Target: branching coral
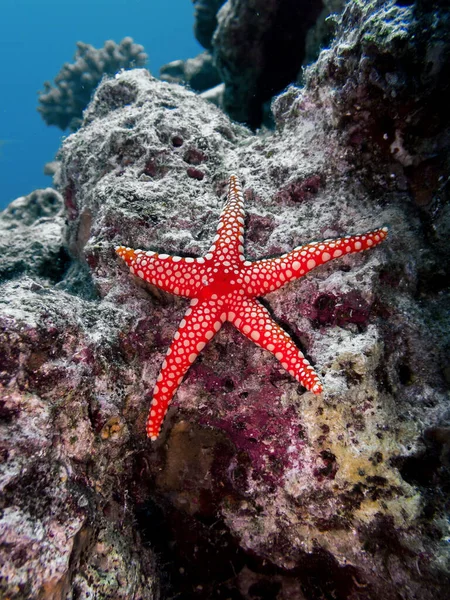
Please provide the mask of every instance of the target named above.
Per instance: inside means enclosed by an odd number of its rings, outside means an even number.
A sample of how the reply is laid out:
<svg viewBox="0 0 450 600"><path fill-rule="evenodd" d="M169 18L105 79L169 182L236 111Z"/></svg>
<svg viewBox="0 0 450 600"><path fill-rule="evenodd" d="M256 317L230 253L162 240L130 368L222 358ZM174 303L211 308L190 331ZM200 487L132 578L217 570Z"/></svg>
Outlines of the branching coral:
<svg viewBox="0 0 450 600"><path fill-rule="evenodd" d="M77 42L77 50L74 56L74 63L65 63L55 78L53 86L49 81L44 83L44 91L39 92L39 104L38 109L47 125L55 125L64 130L69 128L73 131L77 130L81 124L83 111L87 106L95 89L105 74L112 75L122 69L128 69L142 66L146 63L147 59L143 46L134 43L132 37L126 37L118 44L111 40L106 41L103 48L97 49L90 45L83 42Z"/></svg>

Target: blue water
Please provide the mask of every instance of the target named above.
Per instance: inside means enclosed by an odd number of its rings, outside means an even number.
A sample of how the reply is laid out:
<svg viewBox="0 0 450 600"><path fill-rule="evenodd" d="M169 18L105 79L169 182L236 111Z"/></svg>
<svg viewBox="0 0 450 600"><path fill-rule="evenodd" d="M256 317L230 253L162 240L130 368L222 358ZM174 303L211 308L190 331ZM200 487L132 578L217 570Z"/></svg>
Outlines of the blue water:
<svg viewBox="0 0 450 600"><path fill-rule="evenodd" d="M76 42L80 40L100 48L107 38L119 42L126 36L132 36L135 42L143 45L149 57L147 68L157 77L160 66L173 60L196 56L202 49L193 36L193 5L191 0L1 0L0 43L0 210L16 197L30 193L34 189L51 185L51 178L42 174L44 164L52 160L64 136L70 133L46 125L37 111L37 91L43 89L43 82L54 78L64 62L71 62L76 49Z"/></svg>

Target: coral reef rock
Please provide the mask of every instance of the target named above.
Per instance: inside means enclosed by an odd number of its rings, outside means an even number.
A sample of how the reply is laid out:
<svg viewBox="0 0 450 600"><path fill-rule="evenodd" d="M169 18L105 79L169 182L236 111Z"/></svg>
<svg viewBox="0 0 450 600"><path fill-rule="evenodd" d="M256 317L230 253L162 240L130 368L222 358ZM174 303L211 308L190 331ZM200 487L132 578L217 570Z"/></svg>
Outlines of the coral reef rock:
<svg viewBox="0 0 450 600"><path fill-rule="evenodd" d="M213 88L203 96L218 105L234 119L256 128L262 124L272 126L269 104L273 96L288 85L302 78L302 68L317 58L319 53L330 41L335 28L336 14L342 11L344 0L326 0L322 2L300 3L289 0L248 1L195 0L194 29L197 39L208 50L193 59L176 61L162 67L161 78L166 81L189 84L192 89L202 92ZM220 92L214 87L222 81Z"/></svg>
<svg viewBox="0 0 450 600"><path fill-rule="evenodd" d="M450 573L448 493L450 483L449 334L449 205L440 170L448 159L448 121L439 113L432 129L426 127L426 104L438 89L448 94L448 42L441 30L439 8L427 35L440 42L433 52L429 91L418 71L400 83L394 68L414 63L417 39L404 42L403 63L389 62L389 48L398 53L400 31L426 15L415 3L350 2L338 27L338 37L309 72L306 88L290 86L271 104L276 131L256 134L229 119L220 109L184 87L157 80L145 70L126 71L102 81L84 115L81 128L63 142L54 179L58 192L40 191L14 202L0 217L4 243L0 288L0 596L13 599L138 598L273 598L279 600L446 600ZM323 379L324 393L318 397L304 390L273 358L227 324L196 360L178 391L157 443L145 439L145 422L153 387L164 357L187 303L133 277L113 251L116 244L186 256L202 255L209 249L225 197L227 178L232 171L240 175L246 201L247 221L245 251L250 259L282 254L305 242L389 226L389 239L374 250L335 261L265 297L275 319L294 337ZM390 128L373 130L380 114L391 115ZM411 140L421 148L421 159L403 160L414 152ZM422 173L426 166L436 175L428 180ZM434 142L435 157L422 150ZM346 68L355 70L346 88Z"/></svg>
<svg viewBox="0 0 450 600"><path fill-rule="evenodd" d="M103 48L97 49L90 45L83 42L77 42L77 50L74 56L74 63L65 63L55 78L53 86L50 82L44 82L44 91L39 92L39 103L38 110L47 125L55 125L64 130L68 128L74 131L80 126L83 111L87 106L95 89L105 74L113 75L121 69L128 69L142 66L146 63L147 59L143 46L134 43L132 37L126 37L118 44L111 40L106 41Z"/></svg>
<svg viewBox="0 0 450 600"><path fill-rule="evenodd" d="M217 13L220 7L224 4L225 0L193 0L194 6L194 33L197 40L205 49L211 50L212 46L212 38L217 25Z"/></svg>
<svg viewBox="0 0 450 600"><path fill-rule="evenodd" d="M70 261L69 255L61 242L65 220L63 212L63 198L57 191L51 188L34 191L27 196L16 199L0 214L0 229L1 233L0 242L0 279L4 281L10 279L15 279L23 275L36 275L44 280L46 284L57 283L61 278Z"/></svg>
<svg viewBox="0 0 450 600"><path fill-rule="evenodd" d="M221 83L220 76L214 64L213 59L210 53L206 51L193 58L185 60L177 60L162 66L160 70L160 79L172 83L187 84L193 90L199 92L203 92L212 88Z"/></svg>
<svg viewBox="0 0 450 600"><path fill-rule="evenodd" d="M225 84L224 109L232 118L253 128L259 127L263 120L263 104L288 85L295 81L305 57L306 34L315 23L322 11L322 2L297 2L290 0L230 0L222 6L217 15L218 24L212 42L215 62Z"/></svg>

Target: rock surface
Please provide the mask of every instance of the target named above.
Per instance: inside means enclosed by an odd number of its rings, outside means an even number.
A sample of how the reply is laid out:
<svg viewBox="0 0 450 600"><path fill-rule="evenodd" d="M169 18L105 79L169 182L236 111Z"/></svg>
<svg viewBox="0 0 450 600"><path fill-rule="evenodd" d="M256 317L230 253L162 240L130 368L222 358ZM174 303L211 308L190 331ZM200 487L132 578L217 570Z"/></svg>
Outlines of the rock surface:
<svg viewBox="0 0 450 600"><path fill-rule="evenodd" d="M213 88L221 83L220 76L214 64L211 54L206 51L193 58L185 60L179 60L173 61L160 68L160 80L172 83L186 84L193 90L197 92L203 92Z"/></svg>
<svg viewBox="0 0 450 600"><path fill-rule="evenodd" d="M217 13L220 7L224 4L225 0L193 0L194 8L194 33L197 40L205 49L211 50L212 46L212 38L217 25Z"/></svg>
<svg viewBox="0 0 450 600"><path fill-rule="evenodd" d="M224 109L232 118L253 128L259 127L263 121L263 104L295 80L305 57L306 36L310 28L314 25L322 10L322 1L298 2L294 0L228 0L217 13L217 24L212 43L215 62L225 84Z"/></svg>
<svg viewBox="0 0 450 600"><path fill-rule="evenodd" d="M344 0L327 0L305 3L289 0L244 0L194 0L194 34L206 51L195 58L166 64L161 69L161 79L171 82L186 83L194 90L203 92L221 82L224 89L219 95L213 90L203 96L222 108L231 118L255 128L265 125L272 127L269 105L271 98L293 82L302 80L302 68L316 59L321 49L327 46L332 38L338 14L343 10Z"/></svg>
<svg viewBox="0 0 450 600"><path fill-rule="evenodd" d="M143 70L128 71L102 83L85 114L82 128L64 141L56 181L59 192L44 191L16 201L0 217L2 239L17 248L4 258L0 291L1 474L0 595L11 598L167 598L171 597L300 600L446 599L449 580L448 501L450 454L448 336L449 326L448 259L449 211L441 178L420 185L420 161L406 166L400 155L363 127L352 137L353 126L368 105L366 123L391 110L397 96L381 95L377 105L364 76L360 45L347 50L359 73L361 103L355 106L343 87L330 94L334 70L326 68L349 46L349 33L369 25L378 32L387 17L376 3L366 3L366 18L343 20L339 40L311 71L307 89L291 87L272 104L276 132L256 135L229 120L219 109L182 87L158 81ZM306 392L268 355L226 325L191 368L174 401L158 443L145 440L145 417L160 365L187 303L131 277L113 251L117 243L190 256L206 252L213 238L229 172L240 174L246 196L246 254L252 258L281 254L306 241L358 232L385 224L391 228L388 241L372 251L333 262L265 298L277 321L288 329L322 375L326 391L318 397ZM413 7L402 7L402 25L414 18ZM442 120L434 135L445 140L447 124ZM437 147L442 165L448 157L448 144ZM412 112L429 100L418 92ZM419 191L426 189L432 200L418 203Z"/></svg>

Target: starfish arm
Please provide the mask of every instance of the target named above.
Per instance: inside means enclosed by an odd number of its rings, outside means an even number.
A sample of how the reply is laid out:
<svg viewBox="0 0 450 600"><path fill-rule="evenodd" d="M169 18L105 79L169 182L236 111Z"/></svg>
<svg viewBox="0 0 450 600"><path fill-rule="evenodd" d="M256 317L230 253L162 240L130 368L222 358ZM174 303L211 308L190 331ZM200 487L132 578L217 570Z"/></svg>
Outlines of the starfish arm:
<svg viewBox="0 0 450 600"><path fill-rule="evenodd" d="M321 393L323 389L320 379L308 361L294 343L292 339L271 317L269 313L257 300L236 295L235 299L229 303L229 309L228 318L239 331L256 344L272 353L281 363L283 367L307 389L316 394Z"/></svg>
<svg viewBox="0 0 450 600"><path fill-rule="evenodd" d="M338 258L346 254L361 252L374 247L383 241L388 236L388 229L384 227L363 234L334 239L330 239L320 242L314 242L298 248L278 258L260 260L244 266L243 273L243 278L246 284L246 293L252 296L262 296L281 287L288 282L300 278L313 269L333 259Z"/></svg>
<svg viewBox="0 0 450 600"><path fill-rule="evenodd" d="M185 374L198 355L219 330L226 319L226 314L223 301L203 300L193 299L180 324L165 358L153 392L153 397L146 425L147 435L152 441L156 440L169 405Z"/></svg>
<svg viewBox="0 0 450 600"><path fill-rule="evenodd" d="M231 175L229 179L227 198L226 203L221 213L216 236L210 249L205 258L213 258L220 261L227 267L227 262L244 261L243 249L244 235L244 199L242 189L237 176Z"/></svg>
<svg viewBox="0 0 450 600"><path fill-rule="evenodd" d="M144 280L155 285L159 288L170 293L190 298L197 296L202 288L206 270L204 258L196 258L171 256L150 251L136 250L120 246L116 248L117 254L125 261L130 268L131 273L138 276Z"/></svg>

